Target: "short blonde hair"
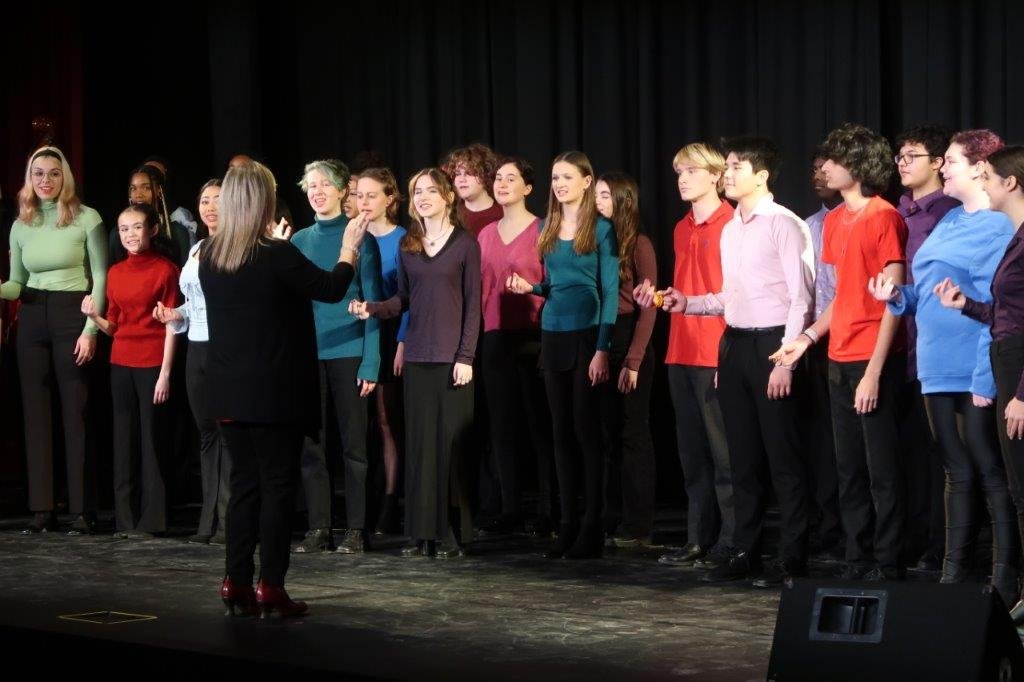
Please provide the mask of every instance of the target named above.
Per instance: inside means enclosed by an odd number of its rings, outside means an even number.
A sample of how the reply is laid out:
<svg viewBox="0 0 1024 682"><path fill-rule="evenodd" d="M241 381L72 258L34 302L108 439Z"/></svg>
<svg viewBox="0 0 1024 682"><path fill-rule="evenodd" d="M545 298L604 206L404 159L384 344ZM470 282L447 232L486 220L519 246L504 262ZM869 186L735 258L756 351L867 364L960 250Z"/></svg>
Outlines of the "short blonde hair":
<svg viewBox="0 0 1024 682"><path fill-rule="evenodd" d="M682 162L687 161L714 174L718 174L719 178L716 184L716 190L720 195L724 189L724 173L726 166L725 160L721 152L712 145L701 142L686 144L676 154L672 162L672 167L675 172Z"/></svg>

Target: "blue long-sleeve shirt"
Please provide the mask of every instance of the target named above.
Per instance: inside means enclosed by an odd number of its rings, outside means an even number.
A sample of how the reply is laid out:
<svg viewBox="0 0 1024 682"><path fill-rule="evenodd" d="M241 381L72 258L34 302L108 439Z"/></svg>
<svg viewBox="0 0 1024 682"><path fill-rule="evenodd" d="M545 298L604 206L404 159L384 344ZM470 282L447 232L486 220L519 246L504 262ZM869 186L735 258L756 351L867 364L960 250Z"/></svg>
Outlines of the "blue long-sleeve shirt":
<svg viewBox="0 0 1024 682"><path fill-rule="evenodd" d="M619 271L618 247L615 233L611 222L601 216L595 225L597 250L586 254L577 254L574 249L574 241L557 239L554 249L544 257L545 279L534 287L534 293L546 297L541 317L541 329L548 331L576 331L598 326L597 350L609 351L612 331L616 320L618 303Z"/></svg>
<svg viewBox="0 0 1024 682"><path fill-rule="evenodd" d="M358 378L370 381L378 380L380 363L379 322L373 318L363 321L348 313L349 302L353 300L379 300L384 297L381 275L381 256L375 239L364 239L360 247L355 276L344 298L338 303L313 302L319 360L362 357L357 373ZM313 225L296 233L292 238L293 244L318 267L330 271L338 261L343 235L348 219L343 215L335 219L323 221L319 220Z"/></svg>
<svg viewBox="0 0 1024 682"><path fill-rule="evenodd" d="M380 237L375 237L381 255L381 273L383 285L383 297L379 299L366 299L369 300L381 300L390 298L396 294L398 289L398 276L400 245L401 239L407 233L404 227L396 226L394 230ZM397 342L405 342L409 320L409 312L407 311L402 314L396 337Z"/></svg>
<svg viewBox="0 0 1024 682"><path fill-rule="evenodd" d="M1014 226L1004 214L986 208L969 214L959 205L945 215L917 252L912 263L913 284L901 285L899 301L888 306L897 315L915 315L918 333L916 346L918 371L923 393L968 392L990 398L995 398L996 388L989 357L991 335L988 327L953 310L942 307L932 288L947 277L960 286L964 294L971 299L987 302L991 300L991 281L1006 247L1014 233Z"/></svg>

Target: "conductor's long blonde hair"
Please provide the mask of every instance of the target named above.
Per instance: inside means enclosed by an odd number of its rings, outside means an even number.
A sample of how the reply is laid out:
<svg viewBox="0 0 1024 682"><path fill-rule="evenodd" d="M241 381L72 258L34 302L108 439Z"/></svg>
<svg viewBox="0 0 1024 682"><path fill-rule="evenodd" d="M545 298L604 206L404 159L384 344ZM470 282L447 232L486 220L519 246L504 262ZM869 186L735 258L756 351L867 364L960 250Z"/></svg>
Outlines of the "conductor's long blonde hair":
<svg viewBox="0 0 1024 682"><path fill-rule="evenodd" d="M218 203L219 222L217 233L208 239L203 256L214 270L233 273L251 258L254 249L261 239L268 239L267 228L273 223L276 209L276 182L270 170L263 165L254 161L230 169L224 178Z"/></svg>

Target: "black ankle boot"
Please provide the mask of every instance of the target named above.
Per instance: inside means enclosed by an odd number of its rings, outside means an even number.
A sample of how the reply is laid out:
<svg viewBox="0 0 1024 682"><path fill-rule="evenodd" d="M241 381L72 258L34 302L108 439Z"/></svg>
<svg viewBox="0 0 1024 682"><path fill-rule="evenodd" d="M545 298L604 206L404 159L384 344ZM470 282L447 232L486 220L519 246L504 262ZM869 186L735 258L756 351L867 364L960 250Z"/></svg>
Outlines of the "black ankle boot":
<svg viewBox="0 0 1024 682"><path fill-rule="evenodd" d="M545 553L545 558L552 559L562 558L568 550L576 541L579 529L577 525L561 525L557 538L553 546Z"/></svg>

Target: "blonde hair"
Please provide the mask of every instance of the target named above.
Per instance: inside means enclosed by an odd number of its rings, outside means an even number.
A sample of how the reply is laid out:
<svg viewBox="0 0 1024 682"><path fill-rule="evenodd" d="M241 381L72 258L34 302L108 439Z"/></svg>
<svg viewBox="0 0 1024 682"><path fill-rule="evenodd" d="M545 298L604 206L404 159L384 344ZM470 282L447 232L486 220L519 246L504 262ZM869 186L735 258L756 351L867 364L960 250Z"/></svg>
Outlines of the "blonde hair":
<svg viewBox="0 0 1024 682"><path fill-rule="evenodd" d="M567 151L553 159L552 166L560 162L565 162L575 166L584 178L589 177L593 180L584 192L577 218L576 232L574 239L574 252L579 255L590 253L596 250L596 225L598 214L596 206L596 191L593 168L589 159L584 153L577 151ZM549 203L544 228L538 240L538 256L542 259L554 250L562 219L562 206L555 195L552 182L552 188L549 193Z"/></svg>
<svg viewBox="0 0 1024 682"><path fill-rule="evenodd" d="M276 206L276 182L272 173L266 166L254 161L228 170L224 178L218 203L218 231L206 240L203 256L214 270L234 273L249 259L260 240L266 238L266 230L274 221Z"/></svg>
<svg viewBox="0 0 1024 682"><path fill-rule="evenodd" d="M726 166L725 160L721 152L710 144L699 142L684 145L676 154L672 162L674 172L682 162L687 161L698 167L705 169L710 173L719 175L716 187L717 194L722 194L724 190L724 173Z"/></svg>
<svg viewBox="0 0 1024 682"><path fill-rule="evenodd" d="M62 189L56 200L58 211L56 227L64 227L71 223L81 211L81 202L76 194L76 186L72 172L64 154L58 148L51 146L45 146L36 150L30 157L26 166L24 184L18 195L19 211L18 220L27 225L31 225L35 222L40 203L32 184L31 171L33 162L38 158L43 157L57 158L60 162L62 175Z"/></svg>
<svg viewBox="0 0 1024 682"><path fill-rule="evenodd" d="M448 217L453 228L460 226L458 215L455 189L449 177L440 168L432 167L420 170L409 179L408 189L410 198L408 212L411 219L407 232L402 238L400 244L401 251L412 253L419 253L423 251L422 239L425 235L425 227L422 217L415 207L414 192L417 181L425 176L430 177L443 199L449 206Z"/></svg>

